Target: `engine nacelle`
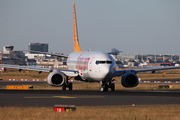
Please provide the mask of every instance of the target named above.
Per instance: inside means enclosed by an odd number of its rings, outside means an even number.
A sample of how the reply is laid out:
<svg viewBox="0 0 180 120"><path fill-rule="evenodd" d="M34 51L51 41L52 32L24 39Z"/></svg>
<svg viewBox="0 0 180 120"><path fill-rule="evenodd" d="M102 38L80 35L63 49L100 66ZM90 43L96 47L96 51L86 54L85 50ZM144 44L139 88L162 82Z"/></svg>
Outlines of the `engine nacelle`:
<svg viewBox="0 0 180 120"><path fill-rule="evenodd" d="M65 77L63 73L59 71L54 71L50 73L47 78L47 83L50 85L55 86L59 87L57 86L62 86L63 85L65 81Z"/></svg>
<svg viewBox="0 0 180 120"><path fill-rule="evenodd" d="M127 73L125 73L122 77L121 82L124 87L134 87L138 85L139 83L138 77L135 73L129 72Z"/></svg>

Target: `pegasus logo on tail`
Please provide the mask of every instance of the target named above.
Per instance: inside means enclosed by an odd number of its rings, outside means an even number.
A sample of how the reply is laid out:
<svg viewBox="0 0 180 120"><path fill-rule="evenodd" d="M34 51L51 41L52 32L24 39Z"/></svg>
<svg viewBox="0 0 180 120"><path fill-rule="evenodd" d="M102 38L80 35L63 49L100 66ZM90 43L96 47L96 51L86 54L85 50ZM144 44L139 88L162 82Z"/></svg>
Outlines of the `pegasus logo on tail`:
<svg viewBox="0 0 180 120"><path fill-rule="evenodd" d="M77 52L81 52L81 49L79 45L78 34L77 24L76 17L75 4L73 1L73 20L74 34L74 50L72 51Z"/></svg>

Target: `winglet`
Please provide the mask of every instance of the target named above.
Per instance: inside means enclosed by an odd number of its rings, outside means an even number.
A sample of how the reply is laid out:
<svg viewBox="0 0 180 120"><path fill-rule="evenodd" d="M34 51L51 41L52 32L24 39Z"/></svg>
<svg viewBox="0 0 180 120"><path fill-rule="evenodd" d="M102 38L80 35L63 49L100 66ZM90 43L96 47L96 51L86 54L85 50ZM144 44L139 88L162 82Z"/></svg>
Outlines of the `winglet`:
<svg viewBox="0 0 180 120"><path fill-rule="evenodd" d="M73 1L73 20L74 34L74 50L72 51L77 52L81 52L81 49L79 45L78 34L77 24L76 17L75 4Z"/></svg>

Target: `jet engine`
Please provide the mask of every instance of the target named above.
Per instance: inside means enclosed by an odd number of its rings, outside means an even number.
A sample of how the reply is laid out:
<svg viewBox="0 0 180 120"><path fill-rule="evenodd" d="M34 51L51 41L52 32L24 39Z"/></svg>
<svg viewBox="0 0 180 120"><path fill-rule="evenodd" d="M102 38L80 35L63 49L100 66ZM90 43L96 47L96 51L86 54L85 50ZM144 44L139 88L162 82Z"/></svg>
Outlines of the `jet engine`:
<svg viewBox="0 0 180 120"><path fill-rule="evenodd" d="M50 73L47 78L47 82L49 85L56 86L58 87L63 85L65 81L65 77L63 73L59 71L54 71Z"/></svg>
<svg viewBox="0 0 180 120"><path fill-rule="evenodd" d="M139 83L138 77L135 73L131 72L128 72L124 74L121 79L121 82L124 87L134 87L138 85Z"/></svg>

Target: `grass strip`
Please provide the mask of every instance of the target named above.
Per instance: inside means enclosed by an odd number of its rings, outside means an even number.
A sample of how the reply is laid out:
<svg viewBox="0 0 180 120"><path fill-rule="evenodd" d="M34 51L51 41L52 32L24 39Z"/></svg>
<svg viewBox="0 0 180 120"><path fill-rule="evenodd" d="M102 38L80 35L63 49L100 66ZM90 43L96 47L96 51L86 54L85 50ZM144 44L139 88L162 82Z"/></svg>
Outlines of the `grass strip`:
<svg viewBox="0 0 180 120"><path fill-rule="evenodd" d="M78 106L76 107L76 111L70 112L54 112L53 110L53 106L51 107L0 107L0 120L22 120L20 119L27 120L57 120L61 119L70 120L117 120L179 120L180 116L180 105L168 105L170 106L164 105L166 106L134 106L136 107L130 106L99 106L95 107L81 106L83 107Z"/></svg>

